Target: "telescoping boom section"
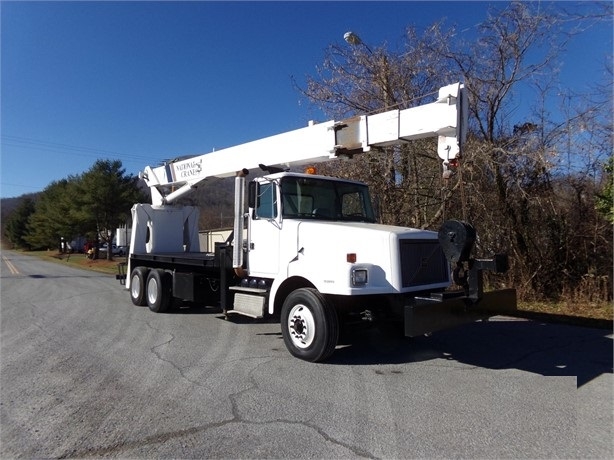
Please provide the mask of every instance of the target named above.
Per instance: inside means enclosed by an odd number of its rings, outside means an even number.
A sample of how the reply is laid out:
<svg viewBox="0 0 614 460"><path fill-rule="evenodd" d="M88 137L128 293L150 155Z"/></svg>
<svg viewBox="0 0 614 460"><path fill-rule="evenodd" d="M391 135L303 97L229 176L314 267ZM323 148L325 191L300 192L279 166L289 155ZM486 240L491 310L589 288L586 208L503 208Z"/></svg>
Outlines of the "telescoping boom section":
<svg viewBox="0 0 614 460"><path fill-rule="evenodd" d="M158 167L146 167L141 176L152 190L152 204L169 204L189 192L200 182L210 177L224 178L234 176L237 171L255 169L261 164L289 168L346 157L369 151L373 147L387 146L427 137L438 137L438 154L444 165L458 157L465 135L467 110L463 84L458 83L440 88L436 102L401 110L392 110L372 115L363 115L340 121L328 121L221 150L168 163Z"/></svg>
<svg viewBox="0 0 614 460"><path fill-rule="evenodd" d="M292 356L311 362L326 360L335 350L341 325L382 326L393 322L407 336L419 335L516 309L515 290L485 291L483 272L503 273L508 269L507 255L495 253L479 259L472 255L476 232L470 224L454 220L444 222L439 231L380 225L366 184L352 180L295 172L291 168L353 157L374 148L396 145L422 138L437 138L438 151L444 170L460 156L465 134L467 111L463 85L457 83L441 88L435 101L419 106L317 124L210 153L169 162L159 167L146 167L140 175L151 189L152 203L133 205L130 250L124 273L118 276L125 284L134 305L147 305L154 313L197 305L216 308L229 320L235 315L279 319L284 343ZM234 225L214 242L201 249L198 207L181 205L178 199L197 187L204 179L235 176ZM248 171L259 168L266 172L247 182Z"/></svg>

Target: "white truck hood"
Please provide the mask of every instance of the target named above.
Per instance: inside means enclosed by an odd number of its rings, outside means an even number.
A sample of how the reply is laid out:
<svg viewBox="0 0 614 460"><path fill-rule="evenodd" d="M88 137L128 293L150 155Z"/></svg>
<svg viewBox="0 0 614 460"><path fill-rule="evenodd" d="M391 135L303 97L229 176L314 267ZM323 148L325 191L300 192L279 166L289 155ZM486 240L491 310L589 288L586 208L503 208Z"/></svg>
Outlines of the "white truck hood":
<svg viewBox="0 0 614 460"><path fill-rule="evenodd" d="M356 222L328 222L304 220L297 221L285 220L283 224L285 228L296 226L296 256L288 266L288 274L306 277L312 281L321 292L341 294L366 294L407 292L442 288L449 286L449 270L440 249L436 232L409 228ZM352 286L351 281L352 270L363 268L369 271L369 280L366 286ZM436 271L436 275L424 276L417 272L432 270Z"/></svg>

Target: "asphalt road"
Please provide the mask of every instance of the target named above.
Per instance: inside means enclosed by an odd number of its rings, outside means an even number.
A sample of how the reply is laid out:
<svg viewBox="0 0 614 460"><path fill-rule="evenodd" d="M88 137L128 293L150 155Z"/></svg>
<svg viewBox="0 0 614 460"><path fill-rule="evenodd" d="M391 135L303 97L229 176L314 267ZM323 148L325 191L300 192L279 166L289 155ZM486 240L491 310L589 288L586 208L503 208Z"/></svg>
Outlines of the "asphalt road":
<svg viewBox="0 0 614 460"><path fill-rule="evenodd" d="M613 415L612 333L606 331L500 317L410 341L389 338L374 331L352 337L326 363L310 364L291 357L284 347L278 324L252 321L225 321L215 308L190 309L159 315L132 305L128 294L111 276L78 270L8 251L2 252L1 291L0 458L71 458L76 457L175 458L613 458Z"/></svg>

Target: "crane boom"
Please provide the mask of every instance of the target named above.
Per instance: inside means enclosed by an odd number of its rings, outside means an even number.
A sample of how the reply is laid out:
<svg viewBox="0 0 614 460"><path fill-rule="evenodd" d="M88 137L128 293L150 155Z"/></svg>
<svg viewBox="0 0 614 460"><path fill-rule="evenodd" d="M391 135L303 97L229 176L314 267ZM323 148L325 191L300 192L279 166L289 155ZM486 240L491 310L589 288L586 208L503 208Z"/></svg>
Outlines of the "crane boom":
<svg viewBox="0 0 614 460"><path fill-rule="evenodd" d="M311 124L306 127L213 152L167 163L157 167L148 166L140 174L152 191L152 204L170 204L193 189L202 181L211 177L221 178L234 176L237 171L256 168L261 164L285 167L293 167L347 157L369 151L372 147L382 147L422 138L438 136L438 155L443 161L444 169L449 161L458 157L465 136L467 113L463 84L457 83L440 88L436 102L401 110L396 109L373 115L362 115L339 121L333 120L318 124Z"/></svg>

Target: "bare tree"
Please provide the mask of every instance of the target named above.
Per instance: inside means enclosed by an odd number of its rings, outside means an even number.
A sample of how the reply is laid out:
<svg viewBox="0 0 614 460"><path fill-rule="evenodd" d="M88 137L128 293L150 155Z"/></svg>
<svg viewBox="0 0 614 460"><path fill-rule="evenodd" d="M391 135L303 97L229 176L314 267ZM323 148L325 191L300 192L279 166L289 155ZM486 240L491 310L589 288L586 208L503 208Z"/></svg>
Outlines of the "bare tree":
<svg viewBox="0 0 614 460"><path fill-rule="evenodd" d="M480 238L478 251L488 253L506 250L512 257L512 268L503 282L515 286L524 299L559 299L577 291L593 275L611 285L612 228L595 209L595 196L603 189L604 169L612 150L611 73L604 89L597 89L590 95L578 95L562 89L558 80L558 57L570 41L593 21L611 20L611 8L600 4L583 18L553 4L517 2L495 4L485 21L476 27L477 35L463 40L463 33L437 22L419 36L414 28L407 29L405 49L391 53L384 44L378 47L331 45L316 76L309 79L302 93L334 119L361 113L371 113L395 107L406 108L443 85L463 78L469 95L470 131L456 176L442 181L439 162L432 143L415 143L381 153L368 153L351 162L340 162L324 168L337 175L358 178L370 184L379 202L383 223L431 228L446 218L457 217L477 223Z"/></svg>
<svg viewBox="0 0 614 460"><path fill-rule="evenodd" d="M580 20L561 11L552 12L526 3L511 3L500 12L491 15L479 27L479 37L474 44L450 39L450 33L433 27L431 47L463 74L469 91L473 141L466 149L462 165L463 186L471 191L465 195L470 216L479 223L484 236L481 245L489 249L502 245L512 252L514 264L510 279L524 297L556 299L596 266L604 267L595 253L596 243L611 234L594 213L594 181L599 180L604 158L611 154L611 109L611 90L608 97L594 98L605 93L598 91L591 97L562 90L557 79L557 56L582 27L561 28L571 20ZM523 94L535 94L524 121L518 122L519 98ZM611 236L606 251L611 266ZM556 99L552 98L552 89L556 89ZM592 234L592 243L584 235Z"/></svg>
<svg viewBox="0 0 614 460"><path fill-rule="evenodd" d="M440 60L435 59L425 42L419 38L414 29L408 29L405 49L393 52L388 50L385 44L371 49L368 45L360 44L356 46L332 44L327 50L323 64L317 68L317 76L308 78L306 88L298 88L308 99L332 118L340 119L358 114L372 114L395 108L403 109L425 102L426 97L432 98L438 88L450 82L445 79L450 72L443 69ZM369 184L379 205L380 218L385 223L418 227L429 227L444 214L446 190L442 190L441 167L434 146L427 142L416 142L407 145L391 147L362 155L349 163L328 164L321 167L323 172L363 180ZM433 188L439 190L437 194L432 193Z"/></svg>

